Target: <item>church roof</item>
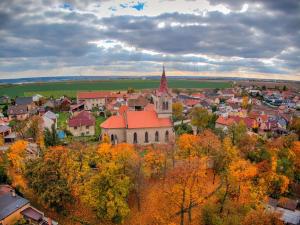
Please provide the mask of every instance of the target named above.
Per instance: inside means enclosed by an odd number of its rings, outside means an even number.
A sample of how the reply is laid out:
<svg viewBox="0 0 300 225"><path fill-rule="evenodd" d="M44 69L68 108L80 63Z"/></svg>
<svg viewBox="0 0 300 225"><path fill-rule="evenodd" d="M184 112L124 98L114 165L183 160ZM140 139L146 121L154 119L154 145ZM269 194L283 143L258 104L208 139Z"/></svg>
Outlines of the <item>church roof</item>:
<svg viewBox="0 0 300 225"><path fill-rule="evenodd" d="M157 90L157 94L160 94L165 93L169 94L168 85L168 84L165 72L165 67L163 67L163 72L161 77L160 84L159 88Z"/></svg>
<svg viewBox="0 0 300 225"><path fill-rule="evenodd" d="M153 111L127 111L122 115L112 116L110 117L100 125L102 129L103 128L109 129L126 128L126 123L128 129L149 128L171 127L172 123L170 119L168 118L158 118L157 112Z"/></svg>

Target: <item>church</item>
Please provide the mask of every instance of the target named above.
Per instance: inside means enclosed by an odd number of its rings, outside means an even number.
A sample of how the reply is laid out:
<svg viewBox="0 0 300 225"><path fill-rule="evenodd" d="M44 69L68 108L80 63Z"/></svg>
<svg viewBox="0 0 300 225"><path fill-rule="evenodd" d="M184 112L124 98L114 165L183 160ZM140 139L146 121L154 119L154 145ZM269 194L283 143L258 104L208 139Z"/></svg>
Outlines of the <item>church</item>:
<svg viewBox="0 0 300 225"><path fill-rule="evenodd" d="M172 116L172 96L168 88L167 78L163 67L163 72L161 78L159 88L155 90L152 94L153 103L146 106L143 111L133 111L126 109L119 113L119 115L114 115L110 117L100 125L102 132L102 136L106 134L110 137L111 142L115 144L123 142L142 145L153 144L165 144L175 140L175 135L173 127Z"/></svg>

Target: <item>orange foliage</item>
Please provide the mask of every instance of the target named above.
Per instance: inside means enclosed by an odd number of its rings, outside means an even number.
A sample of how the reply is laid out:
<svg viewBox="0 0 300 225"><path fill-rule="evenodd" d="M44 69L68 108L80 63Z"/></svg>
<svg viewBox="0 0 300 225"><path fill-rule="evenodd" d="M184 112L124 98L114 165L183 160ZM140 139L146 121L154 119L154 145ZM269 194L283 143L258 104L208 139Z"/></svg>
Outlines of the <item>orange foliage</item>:
<svg viewBox="0 0 300 225"><path fill-rule="evenodd" d="M199 154L199 136L194 135L190 134L184 134L179 137L177 142L178 150L178 155L183 158L189 158L200 155Z"/></svg>
<svg viewBox="0 0 300 225"><path fill-rule="evenodd" d="M8 158L11 162L14 168L19 172L23 170L25 165L24 166L25 158L25 151L27 147L28 143L28 142L23 140L19 140L19 141L14 142L11 146L7 155L8 155Z"/></svg>
<svg viewBox="0 0 300 225"><path fill-rule="evenodd" d="M221 149L221 143L219 139L211 130L207 129L200 133L199 136L199 143L201 147L201 148L204 152L204 153L208 154L211 152L217 151Z"/></svg>

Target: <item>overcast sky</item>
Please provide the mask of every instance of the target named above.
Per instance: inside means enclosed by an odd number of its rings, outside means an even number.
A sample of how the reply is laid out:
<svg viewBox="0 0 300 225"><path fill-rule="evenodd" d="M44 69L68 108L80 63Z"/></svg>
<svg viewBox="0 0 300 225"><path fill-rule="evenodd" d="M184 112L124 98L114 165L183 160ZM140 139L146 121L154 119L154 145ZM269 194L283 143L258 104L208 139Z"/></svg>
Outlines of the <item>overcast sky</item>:
<svg viewBox="0 0 300 225"><path fill-rule="evenodd" d="M0 78L72 75L133 75L137 76L161 74L162 63L166 65L167 75L181 75L250 77L278 79L300 80L300 0L169 0L110 1L76 0L63 1L53 0L0 0Z"/></svg>

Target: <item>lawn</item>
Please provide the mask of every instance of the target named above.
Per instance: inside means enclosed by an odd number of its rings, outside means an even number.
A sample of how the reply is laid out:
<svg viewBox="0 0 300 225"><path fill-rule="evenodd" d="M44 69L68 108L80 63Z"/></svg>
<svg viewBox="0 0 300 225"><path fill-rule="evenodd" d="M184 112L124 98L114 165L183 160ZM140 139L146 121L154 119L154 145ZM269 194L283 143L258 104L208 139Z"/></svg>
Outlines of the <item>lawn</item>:
<svg viewBox="0 0 300 225"><path fill-rule="evenodd" d="M70 97L76 97L76 91L93 90L127 90L128 88L141 89L147 89L158 88L160 80L152 80L130 79L123 79L121 80L105 80L83 81L73 81L41 83L18 84L8 85L0 85L0 95L7 95L11 97L20 96L31 96L37 93L41 94L47 97L53 96L54 97L58 97L62 95L66 95ZM171 88L226 88L231 86L231 82L221 81L194 80L188 79L169 79L168 83Z"/></svg>

